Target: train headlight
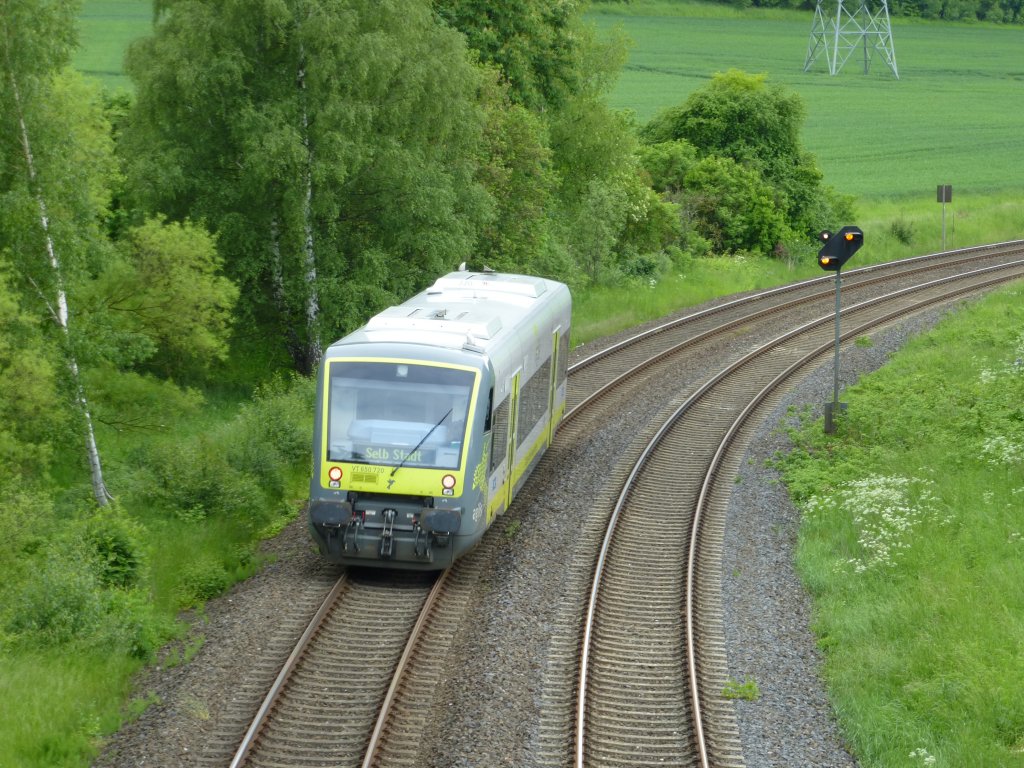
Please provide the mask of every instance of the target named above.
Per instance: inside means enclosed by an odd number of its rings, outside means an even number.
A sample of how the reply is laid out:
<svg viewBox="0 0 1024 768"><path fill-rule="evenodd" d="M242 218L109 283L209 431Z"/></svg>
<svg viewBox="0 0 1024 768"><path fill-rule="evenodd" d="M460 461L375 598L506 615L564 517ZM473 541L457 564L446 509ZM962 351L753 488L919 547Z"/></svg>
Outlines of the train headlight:
<svg viewBox="0 0 1024 768"><path fill-rule="evenodd" d="M442 479L442 484L443 488L447 490L451 490L455 487L456 483L456 477L451 474L446 474Z"/></svg>
<svg viewBox="0 0 1024 768"><path fill-rule="evenodd" d="M341 480L343 473L342 468L335 466L330 468L328 475L331 480L336 482Z"/></svg>

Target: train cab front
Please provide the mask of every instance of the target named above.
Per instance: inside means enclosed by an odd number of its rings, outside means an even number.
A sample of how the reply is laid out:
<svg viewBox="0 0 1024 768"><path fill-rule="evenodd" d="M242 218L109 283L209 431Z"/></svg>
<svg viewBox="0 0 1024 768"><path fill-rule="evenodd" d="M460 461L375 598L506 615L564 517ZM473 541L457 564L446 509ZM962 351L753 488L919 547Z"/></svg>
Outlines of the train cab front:
<svg viewBox="0 0 1024 768"><path fill-rule="evenodd" d="M475 541L481 490L473 488L473 471L466 472L473 442L471 426L477 401L479 370L466 366L401 359L326 359L323 375L314 473L309 508L309 528L322 554L331 561L345 564L433 570L446 568Z"/></svg>

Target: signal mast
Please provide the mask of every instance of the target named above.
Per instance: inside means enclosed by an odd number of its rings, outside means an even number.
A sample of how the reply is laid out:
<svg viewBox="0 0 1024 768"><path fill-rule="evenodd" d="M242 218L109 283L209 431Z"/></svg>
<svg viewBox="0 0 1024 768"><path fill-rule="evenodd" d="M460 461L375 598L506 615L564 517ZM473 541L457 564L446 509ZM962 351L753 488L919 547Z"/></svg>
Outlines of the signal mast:
<svg viewBox="0 0 1024 768"><path fill-rule="evenodd" d="M877 50L894 75L899 80L894 48L887 0L875 0L878 9L873 13L869 7L869 0L853 0L858 4L852 13L842 0L817 0L804 67L806 73L824 51L830 75L835 75L858 48L863 49L864 73L868 73L872 52Z"/></svg>

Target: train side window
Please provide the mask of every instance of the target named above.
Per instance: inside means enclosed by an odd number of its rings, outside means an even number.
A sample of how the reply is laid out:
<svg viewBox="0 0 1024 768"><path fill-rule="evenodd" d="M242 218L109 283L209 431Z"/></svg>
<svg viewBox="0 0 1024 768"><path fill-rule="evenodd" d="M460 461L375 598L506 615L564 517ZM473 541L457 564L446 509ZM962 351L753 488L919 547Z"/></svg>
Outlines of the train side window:
<svg viewBox="0 0 1024 768"><path fill-rule="evenodd" d="M486 433L490 431L492 427L492 422L493 400L494 391L492 386L489 391L488 396L488 400L484 425L483 431Z"/></svg>
<svg viewBox="0 0 1024 768"><path fill-rule="evenodd" d="M559 342L558 363L557 380L556 385L560 386L566 382L569 356L569 334L567 331L562 333Z"/></svg>
<svg viewBox="0 0 1024 768"><path fill-rule="evenodd" d="M548 409L549 397L551 360L549 356L523 386L521 396L519 421L517 427L517 444L524 443L528 435L541 420Z"/></svg>
<svg viewBox="0 0 1024 768"><path fill-rule="evenodd" d="M490 467L491 471L497 468L505 459L507 453L508 443L509 409L510 398L506 398L495 410L492 425L492 447Z"/></svg>

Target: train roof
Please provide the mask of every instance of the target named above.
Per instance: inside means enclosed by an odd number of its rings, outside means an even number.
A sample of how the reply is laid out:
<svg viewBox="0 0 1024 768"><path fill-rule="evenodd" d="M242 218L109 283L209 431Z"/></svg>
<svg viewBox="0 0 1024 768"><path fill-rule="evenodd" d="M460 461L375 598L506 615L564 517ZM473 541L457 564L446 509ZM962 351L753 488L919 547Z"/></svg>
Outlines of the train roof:
<svg viewBox="0 0 1024 768"><path fill-rule="evenodd" d="M570 307L569 289L562 283L538 277L509 274L458 271L437 279L432 286L398 306L389 307L369 320L366 325L333 344L330 353L340 352L340 347L358 344L387 343L414 344L487 353L502 343L502 339L539 314L564 312L567 324Z"/></svg>

